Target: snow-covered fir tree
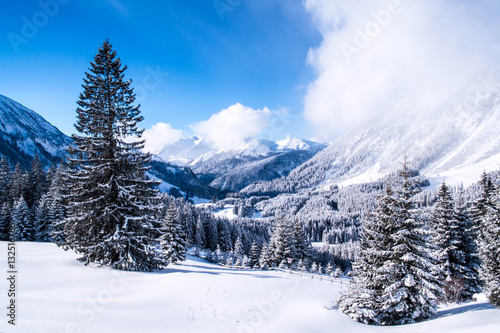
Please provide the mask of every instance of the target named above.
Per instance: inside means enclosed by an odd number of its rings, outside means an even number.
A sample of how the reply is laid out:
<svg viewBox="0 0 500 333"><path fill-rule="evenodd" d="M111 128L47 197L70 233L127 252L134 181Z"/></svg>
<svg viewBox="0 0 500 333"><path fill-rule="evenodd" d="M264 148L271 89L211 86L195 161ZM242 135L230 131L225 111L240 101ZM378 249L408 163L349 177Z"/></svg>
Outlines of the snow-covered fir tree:
<svg viewBox="0 0 500 333"><path fill-rule="evenodd" d="M229 223L223 223L221 219L217 229L218 231L218 236L219 240L218 240L220 248L223 252L230 252L233 247L232 248L231 232L229 229Z"/></svg>
<svg viewBox="0 0 500 333"><path fill-rule="evenodd" d="M482 288L479 273L481 263L478 252L477 239L477 232L474 221L469 214L462 195L463 191L461 189L455 202L455 209L456 217L459 227L458 233L460 238L459 247L459 252L465 256L462 259L462 270L463 278L458 299L460 301L468 301L473 299L474 294L481 292Z"/></svg>
<svg viewBox="0 0 500 333"><path fill-rule="evenodd" d="M162 235L160 239L160 245L163 252L166 264L171 263L175 264L175 263L186 260L186 242L184 228L182 224L179 220L177 210L174 204L170 203L163 221Z"/></svg>
<svg viewBox="0 0 500 333"><path fill-rule="evenodd" d="M293 259L294 256L293 231L292 227L288 221L282 216L278 216L276 219L275 224L269 245L269 249L271 256L271 261L273 265L278 266L289 258Z"/></svg>
<svg viewBox="0 0 500 333"><path fill-rule="evenodd" d="M48 216L51 226L51 230L50 237L52 241L59 245L63 244L65 240L64 227L65 220L67 216L66 211L66 205L62 196L62 192L66 182L65 177L67 173L65 167L59 166L52 177L52 180L47 194L48 200Z"/></svg>
<svg viewBox="0 0 500 333"><path fill-rule="evenodd" d="M490 303L496 307L500 307L500 213L500 196L499 189L494 185L489 176L484 173L480 183L482 187L482 197L475 202L475 215L479 221L479 238L480 243L479 250L481 262L481 267L480 274L484 289Z"/></svg>
<svg viewBox="0 0 500 333"><path fill-rule="evenodd" d="M15 203L12 209L11 218L11 222L13 226L13 232L12 236L15 241L35 241L35 232L29 208L23 196L21 196Z"/></svg>
<svg viewBox="0 0 500 333"><path fill-rule="evenodd" d="M208 229L206 235L206 245L209 250L214 251L217 249L218 241L218 237L217 222L211 219L207 220L208 225Z"/></svg>
<svg viewBox="0 0 500 333"><path fill-rule="evenodd" d="M91 262L125 270L149 271L158 269L161 263L155 244L159 234L159 225L155 217L159 200L158 192L153 188L154 182L146 177L146 164L150 159L150 155L142 152L144 141L140 139L143 131L138 128L138 123L143 120L138 105L134 105L135 97L130 80L125 80L125 67L117 56L109 41L105 41L99 49L84 79L83 91L80 95L78 102L76 128L80 135L73 135L74 145L70 147L70 168L67 174L66 197L68 201L68 216L64 224L65 242L64 247L72 249L82 255L79 260L86 264Z"/></svg>
<svg viewBox="0 0 500 333"><path fill-rule="evenodd" d="M380 313L377 320L384 325L395 325L408 324L428 319L435 315L437 310L437 300L443 297L444 292L442 288L442 284L433 273L437 270L431 248L428 243L429 231L425 227L424 222L420 217L420 212L413 197L418 190L410 177L410 171L406 158L402 169L399 173L398 186L394 190L393 218L387 220L393 224L386 227L392 229L389 247L383 264L376 276L383 281L383 289L379 299L381 304Z"/></svg>
<svg viewBox="0 0 500 333"><path fill-rule="evenodd" d="M34 221L35 221L36 234L35 239L41 242L51 242L52 226L52 222L50 218L50 203L48 195L44 195L40 200L36 208L35 213L35 217Z"/></svg>
<svg viewBox="0 0 500 333"><path fill-rule="evenodd" d="M464 263L465 256L460 245L460 240L459 227L452 199L451 194L444 180L437 191L438 199L433 209L430 225L432 232L432 244L436 249L435 255L437 267L436 275L438 276L439 280L444 282L444 292L445 290L444 300L451 302L457 302L461 291L456 290L461 287L465 278L464 271L465 261Z"/></svg>
<svg viewBox="0 0 500 333"><path fill-rule="evenodd" d="M195 241L195 245L198 249L202 249L206 248L206 236L204 224L202 219L200 215L197 220L196 227Z"/></svg>
<svg viewBox="0 0 500 333"><path fill-rule="evenodd" d="M265 270L272 266L272 253L270 249L269 244L264 244L266 245L263 245L260 256L259 263L260 267Z"/></svg>
<svg viewBox="0 0 500 333"><path fill-rule="evenodd" d="M233 253L237 258L239 257L243 257L245 253L244 248L243 241L241 236L238 236L234 246Z"/></svg>
<svg viewBox="0 0 500 333"><path fill-rule="evenodd" d="M9 187L9 192L10 190L9 196L12 202L19 200L21 196L29 195L29 178L27 174L23 170L19 162L15 167L13 172L11 176L11 181Z"/></svg>
<svg viewBox="0 0 500 333"><path fill-rule="evenodd" d="M36 210L34 206L38 204L39 201L42 197L47 191L46 174L43 168L38 156L35 156L31 163L31 168L27 175L29 179L28 184L28 189L29 195L25 198L27 202L28 206L32 211Z"/></svg>
<svg viewBox="0 0 500 333"><path fill-rule="evenodd" d="M312 246L310 241L308 240L302 224L297 219L294 224L292 233L293 245L293 258L297 263L300 259L307 265L311 258Z"/></svg>
<svg viewBox="0 0 500 333"><path fill-rule="evenodd" d="M11 175L10 167L8 162L4 156L0 159L0 205L2 205L6 202L11 203L10 194L10 190L9 186Z"/></svg>
<svg viewBox="0 0 500 333"><path fill-rule="evenodd" d="M251 246L249 259L250 261L250 267L258 267L260 258L261 250L261 248L258 243L254 241Z"/></svg>
<svg viewBox="0 0 500 333"><path fill-rule="evenodd" d="M4 202L0 207L0 240L4 241L9 240L10 233L11 215L11 211L12 209L8 202Z"/></svg>
<svg viewBox="0 0 500 333"><path fill-rule="evenodd" d="M338 299L339 309L355 320L367 324L380 324L383 304L382 297L382 291L386 286L386 282L381 278L383 277L381 269L389 258L389 252L393 245L392 233L396 230L395 223L396 216L394 211L396 202L391 185L387 184L384 192L378 196L378 202L375 209L368 217L362 226L361 237L359 243L358 253L352 271L353 279L347 292Z"/></svg>
<svg viewBox="0 0 500 333"><path fill-rule="evenodd" d="M354 279L350 289L339 300L339 308L354 319L368 324L397 325L412 323L430 318L436 313L437 300L443 295L441 284L433 273L436 269L428 240L429 231L425 227L413 196L417 192L410 176L410 171L405 158L402 170L399 172L398 185L393 192L390 186L386 186L385 193L379 197L377 207L364 225L357 259L352 272Z"/></svg>

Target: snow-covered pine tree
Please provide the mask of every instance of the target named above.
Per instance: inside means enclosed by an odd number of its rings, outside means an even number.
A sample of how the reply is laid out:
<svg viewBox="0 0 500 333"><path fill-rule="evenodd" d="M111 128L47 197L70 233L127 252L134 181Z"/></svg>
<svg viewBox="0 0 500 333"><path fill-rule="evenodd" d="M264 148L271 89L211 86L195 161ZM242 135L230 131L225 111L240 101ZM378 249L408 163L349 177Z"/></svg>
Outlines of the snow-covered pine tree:
<svg viewBox="0 0 500 333"><path fill-rule="evenodd" d="M46 175L38 156L37 154L32 161L30 170L27 175L29 177L28 188L29 195L25 198L27 202L28 206L32 211L36 211L36 206L43 195L47 192L46 183Z"/></svg>
<svg viewBox="0 0 500 333"><path fill-rule="evenodd" d="M245 254L244 246L243 243L241 235L240 237L239 235L234 245L233 254L238 258L243 257Z"/></svg>
<svg viewBox="0 0 500 333"><path fill-rule="evenodd" d="M46 193L40 200L36 208L35 212L34 223L36 229L35 240L42 242L51 242L52 226L52 222L50 218L50 198Z"/></svg>
<svg viewBox="0 0 500 333"><path fill-rule="evenodd" d="M172 263L174 264L178 262L186 260L186 244L184 228L179 220L177 210L173 202L171 202L168 207L166 214L163 220L163 226L162 231L163 233L160 238L160 244L165 260L165 265Z"/></svg>
<svg viewBox="0 0 500 333"><path fill-rule="evenodd" d="M18 201L22 195L23 197L28 193L29 183L28 175L24 172L19 162L15 167L12 175L10 185L9 184L10 196L12 202Z"/></svg>
<svg viewBox="0 0 500 333"><path fill-rule="evenodd" d="M462 191L460 191L455 202L455 212L459 228L458 232L460 237L459 252L464 254L462 261L463 284L459 296L459 301L468 301L473 299L473 295L482 291L479 273L481 262L479 258L477 242L476 243L477 234L474 221L469 215L462 195Z"/></svg>
<svg viewBox="0 0 500 333"><path fill-rule="evenodd" d="M198 250L206 248L206 236L204 224L201 216L198 216L196 227L195 242L195 246Z"/></svg>
<svg viewBox="0 0 500 333"><path fill-rule="evenodd" d="M442 283L435 277L436 266L428 242L429 232L420 216L420 212L413 197L418 191L410 177L410 171L406 158L402 169L399 173L398 182L399 186L395 190L393 209L394 213L394 219L388 219L393 224L387 227L393 230L390 238L390 242L384 263L376 275L385 284L380 298L382 304L378 318L379 322L384 325L397 325L408 324L428 319L436 314L437 300L443 297Z"/></svg>
<svg viewBox="0 0 500 333"><path fill-rule="evenodd" d="M10 239L10 233L11 213L12 209L8 202L5 202L1 205L0 210L0 240L6 241Z"/></svg>
<svg viewBox="0 0 500 333"><path fill-rule="evenodd" d="M301 260L308 265L312 255L312 246L310 241L308 240L303 227L297 218L294 224L292 233L293 245L293 251L294 261L298 261Z"/></svg>
<svg viewBox="0 0 500 333"><path fill-rule="evenodd" d="M230 252L233 247L232 245L231 236L231 230L230 232L228 223L223 223L221 220L218 226L218 244L223 252Z"/></svg>
<svg viewBox="0 0 500 333"><path fill-rule="evenodd" d="M367 324L380 324L380 317L382 314L382 291L387 285L381 270L384 265L390 256L390 252L393 246L392 234L396 229L395 212L394 210L396 202L391 184L386 184L384 192L378 196L378 202L375 209L362 224L362 229L359 242L358 252L353 267L352 275L353 279L349 287L348 291L341 296L338 301L339 309L355 320Z"/></svg>
<svg viewBox="0 0 500 333"><path fill-rule="evenodd" d="M35 241L35 231L33 226L33 222L31 216L28 206L23 196L21 196L15 203L12 209L11 218L11 222L13 226L13 239L16 241Z"/></svg>
<svg viewBox="0 0 500 333"><path fill-rule="evenodd" d="M487 296L490 303L496 307L500 307L500 214L500 196L499 189L494 186L489 176L483 176L481 181L482 189L482 197L476 203L476 215L479 219L479 251L481 262L481 266L480 275L483 282L484 291Z"/></svg>
<svg viewBox="0 0 500 333"><path fill-rule="evenodd" d="M461 292L460 290L466 277L464 274L465 267L465 253L462 252L460 232L451 194L444 180L437 191L438 199L433 208L432 216L430 222L430 227L432 231L432 244L436 249L435 255L437 267L436 275L444 284L444 292L445 290L444 300L450 302L458 302Z"/></svg>
<svg viewBox="0 0 500 333"><path fill-rule="evenodd" d="M63 244L65 240L64 229L64 224L66 221L66 206L61 193L64 192L65 185L66 168L60 165L56 170L52 178L48 193L47 192L48 202L48 218L51 224L51 232L50 237L53 242L59 245Z"/></svg>
<svg viewBox="0 0 500 333"><path fill-rule="evenodd" d="M64 224L65 248L70 248L83 255L78 259L86 264L91 262L125 270L149 271L158 269L161 263L155 243L159 235L159 229L155 219L159 198L153 181L146 177L146 165L151 156L140 151L144 146L144 140L140 140L143 130L138 129L138 123L144 119L140 114L139 105L134 105L135 97L130 80L126 81L124 73L127 68L117 56L109 41L105 41L99 49L84 79L83 91L80 95L78 102L76 128L81 135L73 135L74 145L68 150L71 155L67 177L68 217Z"/></svg>
<svg viewBox="0 0 500 333"><path fill-rule="evenodd" d="M261 248L258 243L254 241L251 246L249 259L250 261L250 267L258 267L260 258L261 250Z"/></svg>
<svg viewBox="0 0 500 333"><path fill-rule="evenodd" d="M268 269L272 264L272 254L268 244L264 244L261 251L259 262L260 267L264 270Z"/></svg>
<svg viewBox="0 0 500 333"><path fill-rule="evenodd" d="M492 181L490 176L483 170L479 184L481 187L481 196L475 201L471 210L472 212L472 217L475 221L477 227L480 227L483 218L486 214L489 207L493 206L494 202L494 198L496 189Z"/></svg>
<svg viewBox="0 0 500 333"><path fill-rule="evenodd" d="M217 223L216 221L212 219L208 219L208 228L206 237L207 249L211 249L209 250L214 251L217 249L218 242L218 238Z"/></svg>
<svg viewBox="0 0 500 333"><path fill-rule="evenodd" d="M293 231L291 225L287 222L283 216L277 216L276 219L275 224L269 245L269 250L271 254L271 262L276 266L280 265L282 261L292 258L294 250L293 245Z"/></svg>
<svg viewBox="0 0 500 333"><path fill-rule="evenodd" d="M186 237L186 245L187 247L194 246L195 244L196 226L196 221L192 211L190 208L190 205L186 204L182 206L182 215L181 220L184 221L185 225Z"/></svg>
<svg viewBox="0 0 500 333"><path fill-rule="evenodd" d="M10 198L10 190L9 185L11 177L11 172L10 167L8 162L3 155L0 161L0 205L2 205L6 202L10 203L12 202Z"/></svg>

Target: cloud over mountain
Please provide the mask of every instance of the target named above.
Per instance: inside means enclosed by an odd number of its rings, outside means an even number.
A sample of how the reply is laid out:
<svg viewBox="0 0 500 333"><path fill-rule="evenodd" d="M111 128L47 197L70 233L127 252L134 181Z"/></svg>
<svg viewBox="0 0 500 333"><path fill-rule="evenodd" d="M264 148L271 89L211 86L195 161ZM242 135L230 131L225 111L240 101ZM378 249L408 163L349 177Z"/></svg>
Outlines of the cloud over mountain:
<svg viewBox="0 0 500 333"><path fill-rule="evenodd" d="M304 116L316 131L314 135L324 140L330 140L379 111L390 107L406 97L426 91L432 101L443 99L453 92L496 66L500 51L498 29L500 23L497 18L500 8L499 2L482 0L477 2L438 0L404 1L363 0L355 1L305 0L305 5L323 36L322 44L309 52L308 61L318 77L309 86L304 101Z"/></svg>

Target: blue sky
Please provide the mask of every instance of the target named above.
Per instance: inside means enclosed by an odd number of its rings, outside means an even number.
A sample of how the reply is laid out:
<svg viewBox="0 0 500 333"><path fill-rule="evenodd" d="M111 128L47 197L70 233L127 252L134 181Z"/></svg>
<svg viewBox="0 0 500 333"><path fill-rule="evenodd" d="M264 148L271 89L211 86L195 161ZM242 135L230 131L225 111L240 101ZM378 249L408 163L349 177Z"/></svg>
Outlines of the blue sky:
<svg viewBox="0 0 500 333"><path fill-rule="evenodd" d="M74 131L76 101L81 90L82 78L98 48L106 38L110 40L122 60L129 68L126 75L133 80L139 96L145 121L141 125L147 129L158 122L165 122L187 135L191 133L191 124L208 119L212 115L237 103L256 109L289 110L287 128L272 134L277 140L289 133L296 137L306 135L302 123L302 101L305 89L313 77L312 69L306 65L308 48L321 44L321 36L300 0L230 1L226 12L216 8L212 0L150 1L114 0L110 1L92 0L41 0L50 6L44 8L39 1L8 1L3 3L0 26L2 32L0 66L2 70L0 93L15 100L36 111L68 135ZM26 19L35 25L35 33L26 27ZM21 42L16 36L24 38Z"/></svg>
<svg viewBox="0 0 500 333"><path fill-rule="evenodd" d="M76 101L81 90L82 78L99 46L108 38L129 70L127 76L132 79L141 104L147 140L158 149L163 145L193 134L201 135L216 146L228 148L232 144L238 145L253 136L271 139L281 139L288 135L328 142L357 125L392 107L404 98L426 92L435 103L473 81L484 81L496 89L500 82L496 77L500 63L500 2L496 0L169 0L158 1L108 0L9 0L2 3L0 49L0 93L15 100L36 111L67 134L74 133Z"/></svg>

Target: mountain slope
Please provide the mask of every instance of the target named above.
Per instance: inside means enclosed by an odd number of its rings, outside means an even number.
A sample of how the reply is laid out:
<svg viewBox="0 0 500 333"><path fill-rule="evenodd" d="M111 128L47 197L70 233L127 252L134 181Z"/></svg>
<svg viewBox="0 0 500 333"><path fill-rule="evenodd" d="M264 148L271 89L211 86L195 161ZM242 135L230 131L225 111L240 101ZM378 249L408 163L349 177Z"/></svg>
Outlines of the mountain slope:
<svg viewBox="0 0 500 333"><path fill-rule="evenodd" d="M206 199L210 199L219 195L219 191L208 186L197 177L189 167L184 167L171 164L164 161L157 156L154 155L150 163L151 169L149 170L149 174L164 182L160 186L160 190L167 192L174 196L194 196Z"/></svg>
<svg viewBox="0 0 500 333"><path fill-rule="evenodd" d="M0 154L6 157L13 165L19 163L24 167L29 166L33 157L38 155L43 165L47 166L59 161L66 156L65 148L71 143L71 139L45 120L45 119L33 111L14 101L0 94Z"/></svg>
<svg viewBox="0 0 500 333"><path fill-rule="evenodd" d="M325 145L306 140L291 138L276 142L268 140L263 140L255 138L250 140L242 147L234 149L217 150L212 148L202 140L197 137L191 137L167 146L158 155L170 163L181 163L181 165L187 165L207 183L212 187L225 191L237 191L257 181L275 179L287 174L296 167L313 157L317 152L326 147Z"/></svg>
<svg viewBox="0 0 500 333"><path fill-rule="evenodd" d="M212 150L203 140L196 136L190 136L192 137L184 138L171 144L164 146L162 150L158 154L158 156L167 162L181 166L186 166L201 156L208 153Z"/></svg>
<svg viewBox="0 0 500 333"><path fill-rule="evenodd" d="M59 162L67 157L66 147L72 143L71 138L65 135L35 112L4 96L0 95L0 156L5 156L12 166L19 162L23 168L28 168L33 158L38 155L41 162L46 167ZM150 164L151 168L150 174L165 182L160 188L167 189L174 187L182 192L202 198L210 198L218 195L218 191L209 187L199 180L195 174L188 168L171 165L158 158L153 158ZM180 195L182 193L172 193Z"/></svg>
<svg viewBox="0 0 500 333"><path fill-rule="evenodd" d="M409 99L401 103L388 112L378 116L341 137L310 160L291 171L289 175L271 182L263 182L250 186L243 190L245 194L292 192L305 188L337 184L344 185L367 182L378 179L398 169L406 153L412 168L420 170L423 175L440 179L447 178L450 183L471 183L477 181L482 170L490 171L497 168L500 161L500 91L491 89L479 95L481 83L474 83L438 105L429 105L421 96Z"/></svg>

